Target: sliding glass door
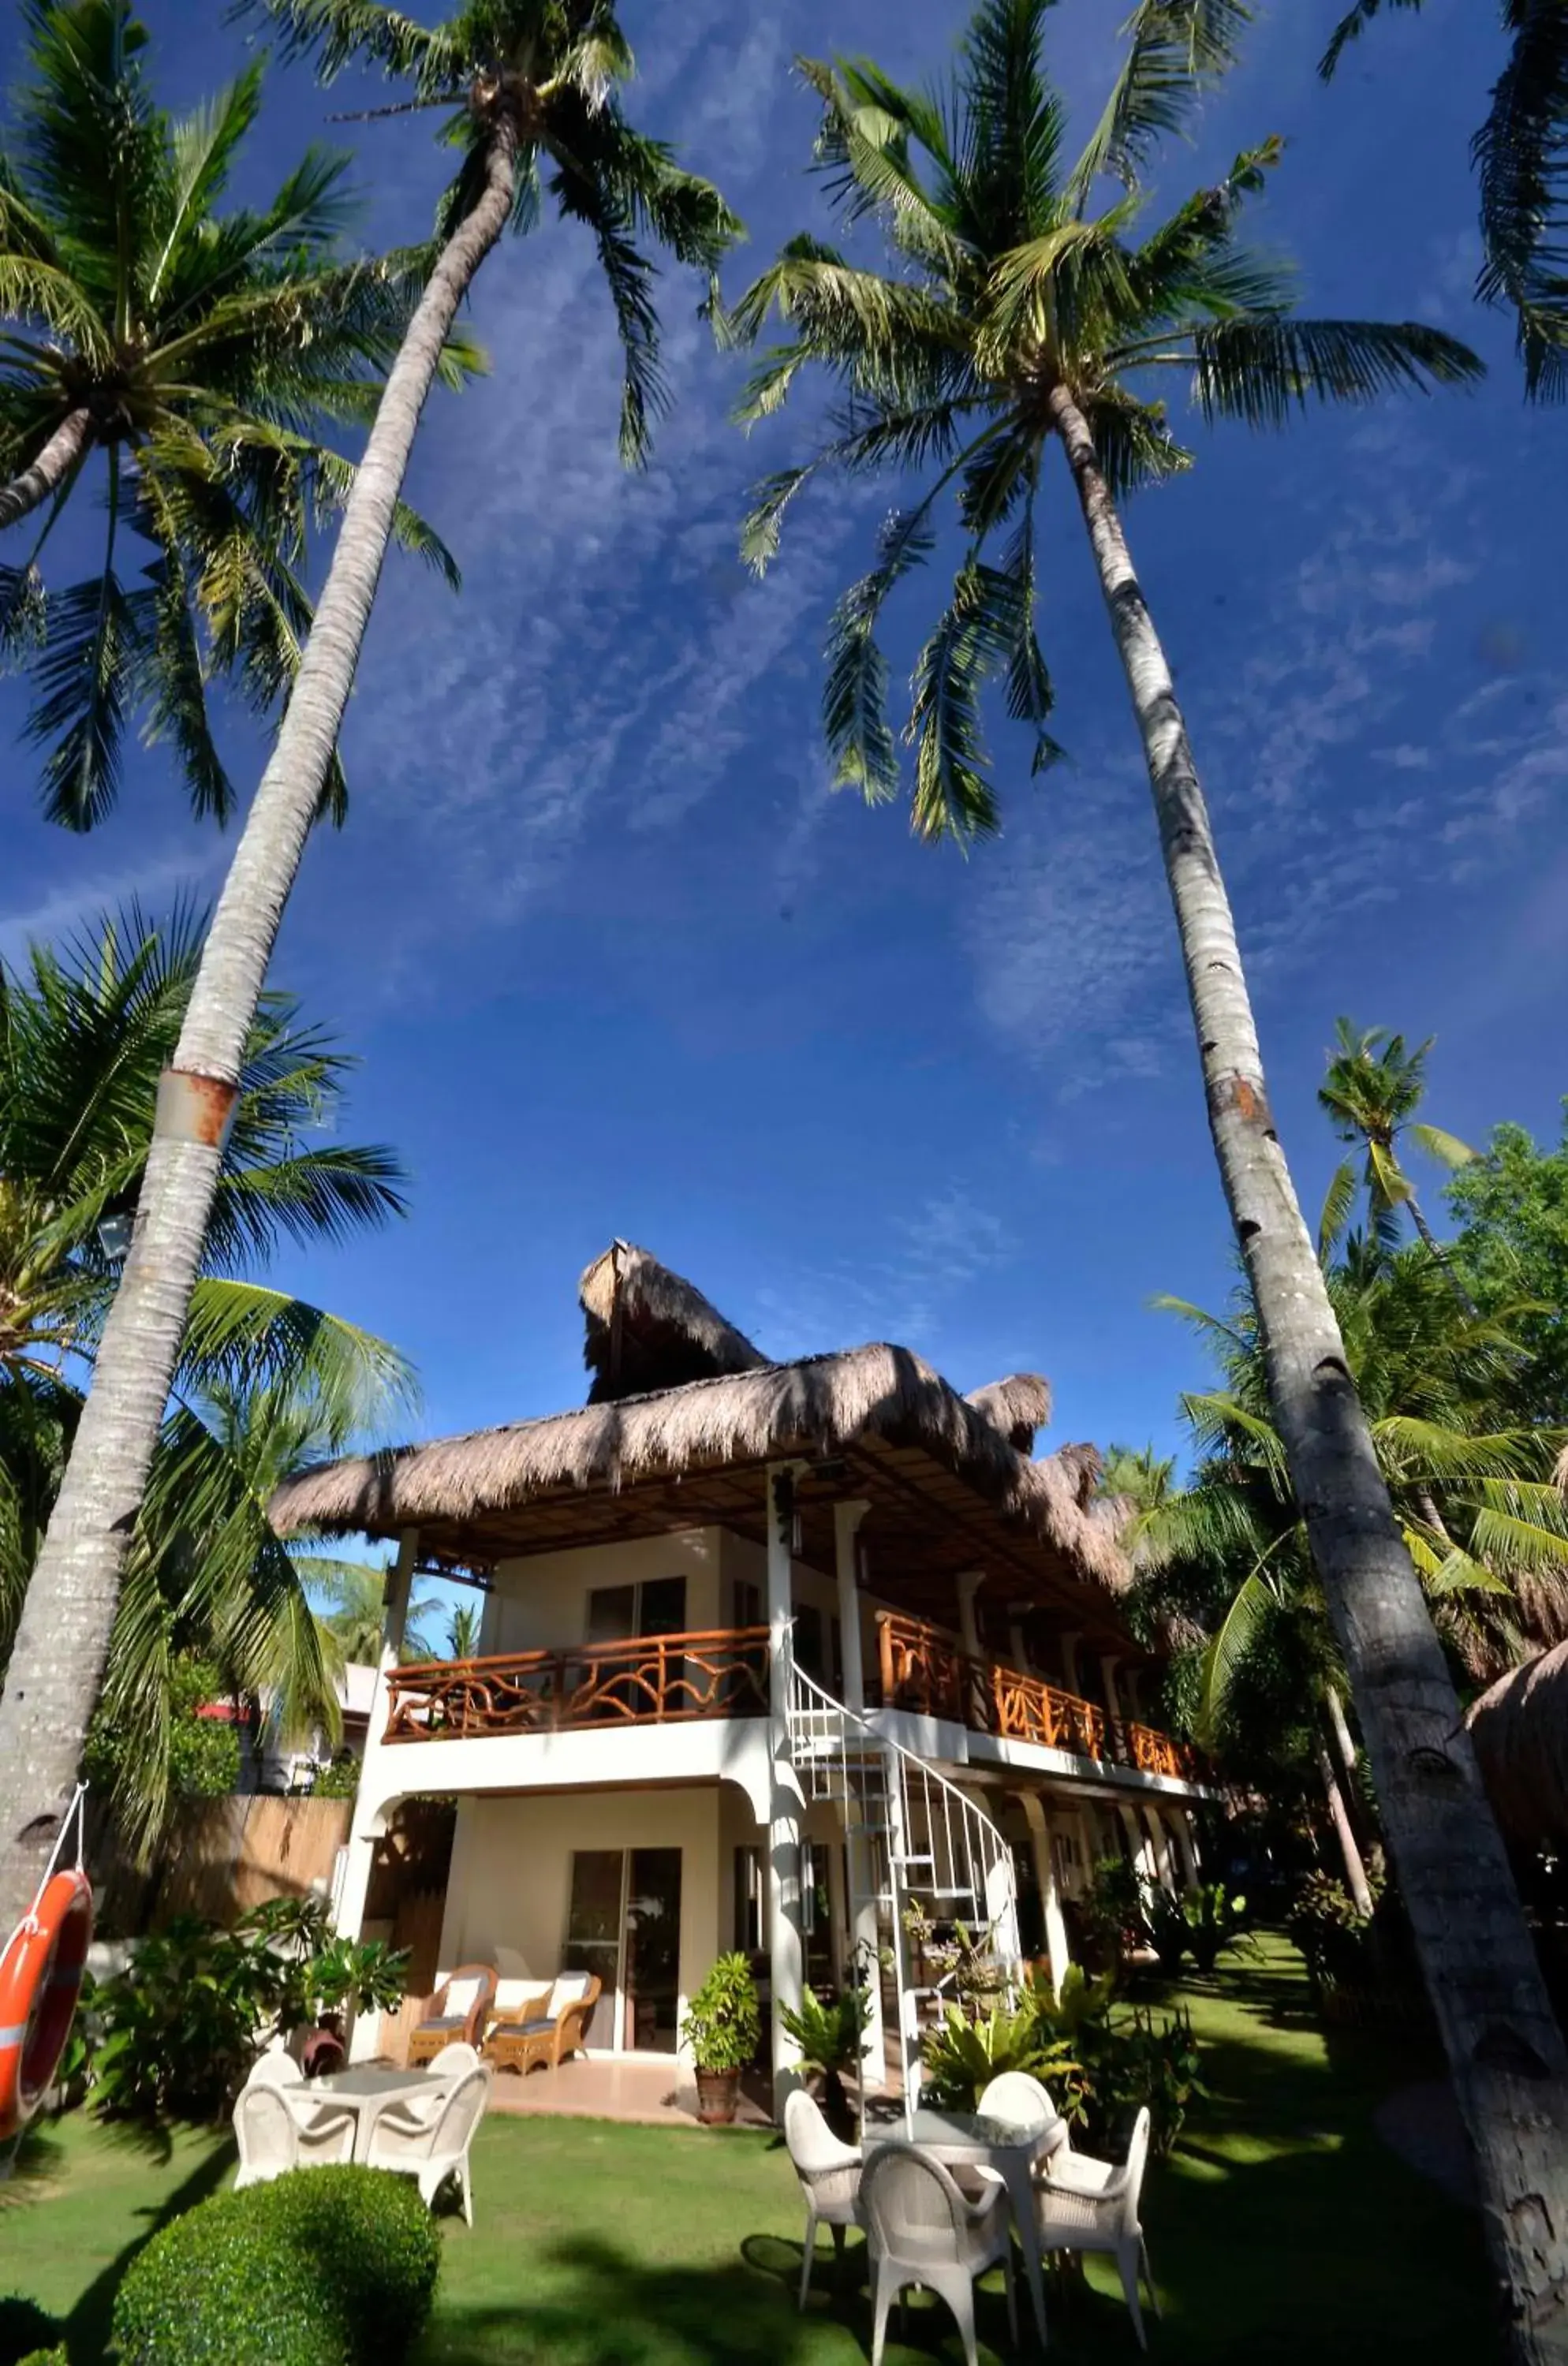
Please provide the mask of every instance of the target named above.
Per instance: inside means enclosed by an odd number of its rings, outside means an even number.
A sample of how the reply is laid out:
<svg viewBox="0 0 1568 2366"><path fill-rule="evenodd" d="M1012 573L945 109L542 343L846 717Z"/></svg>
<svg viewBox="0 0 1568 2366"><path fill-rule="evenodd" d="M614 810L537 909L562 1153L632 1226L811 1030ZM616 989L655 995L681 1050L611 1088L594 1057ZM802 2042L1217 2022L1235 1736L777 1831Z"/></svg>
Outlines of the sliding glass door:
<svg viewBox="0 0 1568 2366"><path fill-rule="evenodd" d="M563 1967L596 1973L603 1989L588 2035L589 2045L606 2050L674 2052L678 2044L681 1852L678 1848L574 1852Z"/></svg>

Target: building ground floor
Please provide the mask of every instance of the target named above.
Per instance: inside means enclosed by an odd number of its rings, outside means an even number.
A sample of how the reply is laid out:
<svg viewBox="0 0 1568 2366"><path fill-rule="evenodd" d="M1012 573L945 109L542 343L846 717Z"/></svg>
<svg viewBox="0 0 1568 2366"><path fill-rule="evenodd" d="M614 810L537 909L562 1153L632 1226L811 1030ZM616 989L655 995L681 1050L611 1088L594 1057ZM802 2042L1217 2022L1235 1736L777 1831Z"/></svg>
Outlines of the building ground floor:
<svg viewBox="0 0 1568 2366"><path fill-rule="evenodd" d="M452 1802L449 1858L417 1894L373 1879L364 1887L359 1933L414 1946L416 1986L432 1990L458 1966L481 1963L546 1985L559 1970L590 1970L602 1983L587 2049L593 2059L678 2057L686 2003L719 1954L739 1949L751 1958L767 2016L780 1962L818 1994L837 1990L872 1937L863 1912L853 1929L848 1837L831 1803L808 1803L798 1819L798 1878L784 1888L770 1877L768 1801L753 1780L716 1779L458 1795ZM1190 1801L1146 1786L1026 1781L1013 1773L952 1769L1005 1836L1014 1866L1019 1951L1060 1976L1083 1945L1082 1901L1099 1861L1121 1857L1176 1892L1198 1877ZM398 2031L361 2026L355 2051L395 2050ZM884 1907L875 1938L879 1958L891 1954L890 1910ZM772 1917L788 1918L792 1944L781 1955Z"/></svg>

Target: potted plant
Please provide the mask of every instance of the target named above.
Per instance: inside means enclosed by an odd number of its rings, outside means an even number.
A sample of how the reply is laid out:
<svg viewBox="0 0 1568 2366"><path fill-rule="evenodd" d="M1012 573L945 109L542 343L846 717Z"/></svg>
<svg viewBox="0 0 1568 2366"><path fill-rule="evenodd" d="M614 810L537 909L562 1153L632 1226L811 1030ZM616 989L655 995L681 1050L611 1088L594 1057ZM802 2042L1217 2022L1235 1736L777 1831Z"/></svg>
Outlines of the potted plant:
<svg viewBox="0 0 1568 2366"><path fill-rule="evenodd" d="M752 2059L760 2038L761 2018L757 1989L747 1957L739 1952L720 1955L689 2002L682 2025L682 2042L691 2049L696 2074L699 2121L708 2125L732 2123L737 2110L740 2072Z"/></svg>
<svg viewBox="0 0 1568 2366"><path fill-rule="evenodd" d="M843 2083L846 2073L859 2078L866 2044L868 2008L864 1988L852 1981L832 2000L825 2002L807 1989L799 2012L786 2006L782 2012L784 2026L799 2049L802 2067L820 2077L822 2109L830 2128L842 2141L854 2141L856 2119Z"/></svg>

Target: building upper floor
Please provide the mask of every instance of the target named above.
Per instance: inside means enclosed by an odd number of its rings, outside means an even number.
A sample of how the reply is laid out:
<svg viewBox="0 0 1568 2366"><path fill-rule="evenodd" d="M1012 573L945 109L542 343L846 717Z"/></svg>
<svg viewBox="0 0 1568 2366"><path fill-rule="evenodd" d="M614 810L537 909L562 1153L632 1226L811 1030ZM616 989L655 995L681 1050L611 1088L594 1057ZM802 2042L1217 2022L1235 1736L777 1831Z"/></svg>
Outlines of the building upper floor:
<svg viewBox="0 0 1568 2366"><path fill-rule="evenodd" d="M591 1401L576 1411L324 1466L289 1482L273 1505L276 1525L399 1539L403 1567L470 1579L485 1594L476 1657L391 1670L371 1746L752 1718L766 1712L778 1600L769 1601L769 1520L787 1524L791 1645L796 1662L837 1699L1179 1780L1188 1763L1154 1721L1158 1663L1127 1631L1121 1604L1130 1575L1119 1541L1122 1508L1098 1497L1099 1457L1083 1446L1032 1459L1033 1436L1050 1411L1047 1384L1025 1374L963 1397L910 1350L881 1344L782 1364L770 1362L694 1290L638 1251L618 1243L582 1277Z"/></svg>

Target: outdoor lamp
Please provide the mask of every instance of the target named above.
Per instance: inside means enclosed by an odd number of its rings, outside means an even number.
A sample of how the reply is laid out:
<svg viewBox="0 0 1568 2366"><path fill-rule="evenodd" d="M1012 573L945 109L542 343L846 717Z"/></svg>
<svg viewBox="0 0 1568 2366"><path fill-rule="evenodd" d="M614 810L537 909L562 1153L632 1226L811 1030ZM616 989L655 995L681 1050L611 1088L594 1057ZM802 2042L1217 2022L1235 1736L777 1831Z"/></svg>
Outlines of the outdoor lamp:
<svg viewBox="0 0 1568 2366"><path fill-rule="evenodd" d="M123 1258L129 1250L132 1233L132 1219L123 1212L106 1215L97 1227L97 1239L105 1257L111 1262L117 1262Z"/></svg>

